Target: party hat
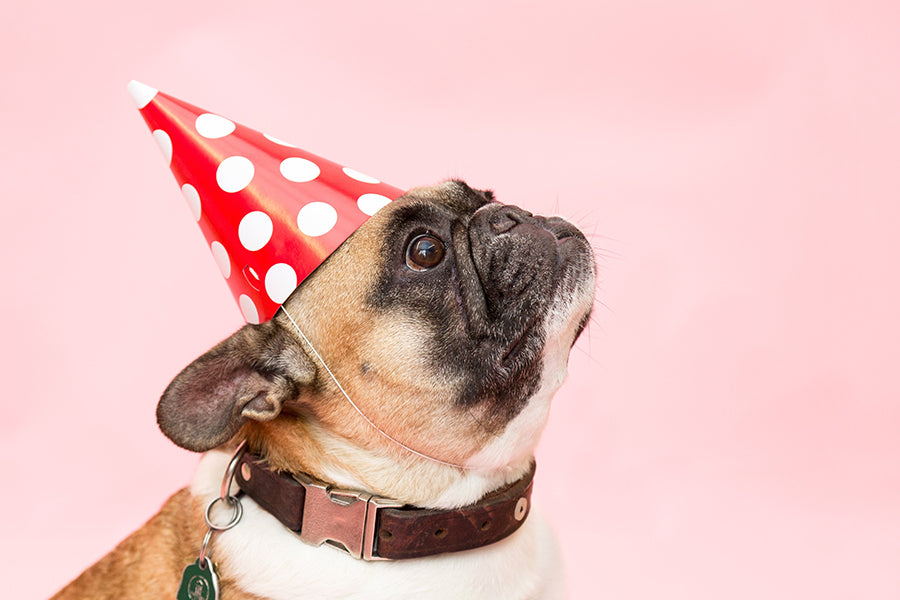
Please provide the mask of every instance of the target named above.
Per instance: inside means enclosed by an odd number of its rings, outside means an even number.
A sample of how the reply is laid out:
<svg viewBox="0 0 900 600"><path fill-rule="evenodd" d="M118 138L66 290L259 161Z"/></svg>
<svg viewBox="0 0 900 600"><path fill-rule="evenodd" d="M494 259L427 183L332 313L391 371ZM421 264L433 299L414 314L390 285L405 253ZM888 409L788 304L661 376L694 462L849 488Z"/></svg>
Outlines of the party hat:
<svg viewBox="0 0 900 600"><path fill-rule="evenodd" d="M403 190L305 151L287 143L180 100L134 80L127 86L171 170L247 322L258 323L269 320L293 290L366 220L386 204L400 196Z"/></svg>

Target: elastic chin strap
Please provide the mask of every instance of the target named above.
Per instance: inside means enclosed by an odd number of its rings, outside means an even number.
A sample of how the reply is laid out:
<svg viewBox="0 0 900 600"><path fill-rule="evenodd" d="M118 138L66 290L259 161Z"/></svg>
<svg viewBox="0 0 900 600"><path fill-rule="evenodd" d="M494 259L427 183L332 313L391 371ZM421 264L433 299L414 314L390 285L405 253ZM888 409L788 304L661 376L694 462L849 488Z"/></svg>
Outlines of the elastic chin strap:
<svg viewBox="0 0 900 600"><path fill-rule="evenodd" d="M425 454L414 449L393 437L372 421L357 405L349 396L316 349L287 310L282 306L278 309L284 313L302 339L307 345L333 381L344 397L360 416L376 431L385 438L409 452L419 457L441 465L467 470L473 470L475 467L448 462Z"/></svg>

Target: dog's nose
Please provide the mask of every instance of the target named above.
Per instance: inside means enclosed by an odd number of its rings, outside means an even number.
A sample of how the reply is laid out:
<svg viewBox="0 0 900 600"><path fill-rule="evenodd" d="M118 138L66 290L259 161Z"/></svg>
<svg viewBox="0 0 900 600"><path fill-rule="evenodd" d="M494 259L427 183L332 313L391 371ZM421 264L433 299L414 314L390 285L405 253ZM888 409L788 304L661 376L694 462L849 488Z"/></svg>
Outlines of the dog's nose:
<svg viewBox="0 0 900 600"><path fill-rule="evenodd" d="M529 212L516 206L508 205L493 213L490 218L490 227L495 234L501 234L509 231L518 225L522 224L526 224L538 225L538 220Z"/></svg>

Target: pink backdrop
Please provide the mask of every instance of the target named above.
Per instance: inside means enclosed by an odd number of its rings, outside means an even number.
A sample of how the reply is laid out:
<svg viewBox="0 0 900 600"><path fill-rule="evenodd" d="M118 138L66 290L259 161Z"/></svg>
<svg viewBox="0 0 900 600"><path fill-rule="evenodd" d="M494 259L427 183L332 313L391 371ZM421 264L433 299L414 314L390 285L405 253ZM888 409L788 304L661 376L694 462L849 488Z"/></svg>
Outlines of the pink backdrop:
<svg viewBox="0 0 900 600"><path fill-rule="evenodd" d="M560 534L573 598L900 598L900 368L900 241L900 9L895 1L804 2L634 1L532 3L462 0L440 10L421 2L87 2L19 3L5 11L0 42L4 292L3 396L0 417L4 598L45 598L148 518L171 492L189 481L197 457L174 447L155 428L156 398L177 370L241 324L240 316L179 191L124 87L133 78L404 187L458 175L536 211L560 211L591 233L601 261L600 299L589 334L579 343L540 449L537 496Z"/></svg>

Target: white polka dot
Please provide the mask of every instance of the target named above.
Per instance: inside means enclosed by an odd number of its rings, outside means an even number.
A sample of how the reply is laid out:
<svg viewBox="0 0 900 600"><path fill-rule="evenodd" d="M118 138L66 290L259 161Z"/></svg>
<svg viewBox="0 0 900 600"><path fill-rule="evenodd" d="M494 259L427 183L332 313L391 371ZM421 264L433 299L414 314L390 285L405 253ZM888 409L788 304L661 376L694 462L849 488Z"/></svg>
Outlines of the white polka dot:
<svg viewBox="0 0 900 600"><path fill-rule="evenodd" d="M240 222L238 231L240 242L247 250L256 251L264 247L269 241L273 233L273 224L271 218L265 213L261 211L253 211L244 216Z"/></svg>
<svg viewBox="0 0 900 600"><path fill-rule="evenodd" d="M370 193L362 195L358 198L357 203L360 210L364 213L370 216L375 214L386 205L392 201L389 198L380 194Z"/></svg>
<svg viewBox="0 0 900 600"><path fill-rule="evenodd" d="M223 160L219 165L216 172L216 179L219 186L224 192L234 193L244 189L251 181L254 175L255 170L252 162L248 159L242 156L231 156Z"/></svg>
<svg viewBox="0 0 900 600"><path fill-rule="evenodd" d="M355 180L365 183L376 184L380 183L380 180L347 167L343 167L343 172L349 177Z"/></svg>
<svg viewBox="0 0 900 600"><path fill-rule="evenodd" d="M205 113L197 117L195 123L195 127L198 133L204 137L211 139L217 139L228 135L235 130L235 124L231 121L221 116L210 113Z"/></svg>
<svg viewBox="0 0 900 600"><path fill-rule="evenodd" d="M248 323L255 324L259 324L259 316L257 308L249 296L243 294L239 296L239 305L242 313L245 319Z"/></svg>
<svg viewBox="0 0 900 600"><path fill-rule="evenodd" d="M172 154L172 144L171 139L167 133L161 129L157 129L152 132L153 136L162 153L167 164L171 164Z"/></svg>
<svg viewBox="0 0 900 600"><path fill-rule="evenodd" d="M181 187L183 195L187 201L191 211L196 221L200 220L202 211L200 198L198 192L194 186L186 183Z"/></svg>
<svg viewBox="0 0 900 600"><path fill-rule="evenodd" d="M292 144L279 139L264 133L263 132L264 137L270 141L283 146L294 148L296 148L296 146Z"/></svg>
<svg viewBox="0 0 900 600"><path fill-rule="evenodd" d="M293 268L289 265L285 263L277 263L270 268L266 274L265 279L265 289L270 299L277 304L282 304L297 286L297 276Z"/></svg>
<svg viewBox="0 0 900 600"><path fill-rule="evenodd" d="M333 228L337 221L338 216L336 210L329 204L322 202L311 202L303 207L299 212L297 219L297 223L301 232L310 237L315 237L323 235L327 233Z"/></svg>
<svg viewBox="0 0 900 600"><path fill-rule="evenodd" d="M210 248L216 262L224 278L229 279L231 272L231 265L228 253L224 246L219 241L213 241Z"/></svg>
<svg viewBox="0 0 900 600"><path fill-rule="evenodd" d="M297 157L289 157L282 161L280 165L280 173L287 179L293 182L300 182L300 183L312 181L318 177L320 173L319 167L313 162L303 158Z"/></svg>

